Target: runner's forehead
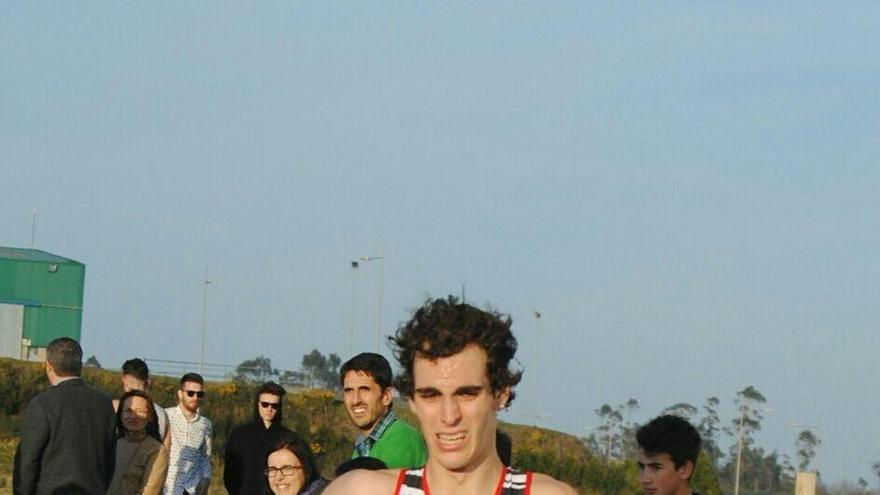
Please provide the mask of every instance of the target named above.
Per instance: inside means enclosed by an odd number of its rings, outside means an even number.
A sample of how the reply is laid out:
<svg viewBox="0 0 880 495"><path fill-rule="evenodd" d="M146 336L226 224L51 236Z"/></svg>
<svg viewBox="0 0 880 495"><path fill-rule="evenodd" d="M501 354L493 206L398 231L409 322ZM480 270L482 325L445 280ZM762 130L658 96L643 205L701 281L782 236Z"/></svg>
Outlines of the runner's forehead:
<svg viewBox="0 0 880 495"><path fill-rule="evenodd" d="M487 363L487 357L485 351L476 344L471 344L458 353L449 356L434 359L424 356L417 355L413 364L413 375L415 388L434 387L441 385L458 387L463 386L479 386L484 385L488 382Z"/></svg>

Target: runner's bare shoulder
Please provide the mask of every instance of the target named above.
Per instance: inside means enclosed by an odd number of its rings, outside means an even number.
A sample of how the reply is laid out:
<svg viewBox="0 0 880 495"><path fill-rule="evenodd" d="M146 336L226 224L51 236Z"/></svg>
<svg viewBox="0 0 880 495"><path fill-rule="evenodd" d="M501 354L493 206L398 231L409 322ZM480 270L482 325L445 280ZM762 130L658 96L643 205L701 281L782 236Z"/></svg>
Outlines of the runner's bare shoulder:
<svg viewBox="0 0 880 495"><path fill-rule="evenodd" d="M577 492L569 485L544 474L538 473L533 473L531 489L530 493L533 495L577 495Z"/></svg>
<svg viewBox="0 0 880 495"><path fill-rule="evenodd" d="M352 494L371 495L389 495L393 492L400 473L400 469L374 471L363 469L358 469L347 473L334 480L323 493L323 495L348 495Z"/></svg>

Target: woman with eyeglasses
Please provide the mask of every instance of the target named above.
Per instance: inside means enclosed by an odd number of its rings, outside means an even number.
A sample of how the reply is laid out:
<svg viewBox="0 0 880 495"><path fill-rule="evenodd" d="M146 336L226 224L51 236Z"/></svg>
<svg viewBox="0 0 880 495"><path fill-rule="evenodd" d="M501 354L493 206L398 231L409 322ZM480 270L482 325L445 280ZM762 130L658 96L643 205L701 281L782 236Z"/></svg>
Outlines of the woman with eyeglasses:
<svg viewBox="0 0 880 495"><path fill-rule="evenodd" d="M117 413L117 428L116 463L113 478L107 495L157 495L161 493L168 469L168 451L159 438L159 427L153 401L144 391L132 390L121 396Z"/></svg>
<svg viewBox="0 0 880 495"><path fill-rule="evenodd" d="M271 492L275 495L318 495L326 488L328 481L322 477L316 463L315 458L307 442L297 435L291 434L279 440L267 456L265 473Z"/></svg>

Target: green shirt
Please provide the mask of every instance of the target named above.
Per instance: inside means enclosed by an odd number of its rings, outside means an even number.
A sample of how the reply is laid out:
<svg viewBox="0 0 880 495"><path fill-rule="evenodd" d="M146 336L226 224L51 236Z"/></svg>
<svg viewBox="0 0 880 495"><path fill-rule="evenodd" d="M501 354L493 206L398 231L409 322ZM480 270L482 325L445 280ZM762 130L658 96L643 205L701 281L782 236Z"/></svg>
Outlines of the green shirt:
<svg viewBox="0 0 880 495"><path fill-rule="evenodd" d="M417 467L423 466L427 459L427 451L421 433L416 429L401 419L394 418L392 422L378 433L378 438L369 438L373 441L366 455L382 460L389 469ZM358 449L354 450L352 458L359 457Z"/></svg>

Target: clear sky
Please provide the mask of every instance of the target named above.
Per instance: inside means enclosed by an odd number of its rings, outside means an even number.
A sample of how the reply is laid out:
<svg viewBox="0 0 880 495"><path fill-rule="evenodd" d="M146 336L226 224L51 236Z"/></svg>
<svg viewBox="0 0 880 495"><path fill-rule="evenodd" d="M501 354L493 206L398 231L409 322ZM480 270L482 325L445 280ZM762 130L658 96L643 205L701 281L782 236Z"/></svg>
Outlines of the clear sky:
<svg viewBox="0 0 880 495"><path fill-rule="evenodd" d="M29 247L32 207L37 206L36 246L87 264L83 345L109 368L132 356L197 361L204 269L210 266L207 361L234 364L263 353L280 368L294 368L311 348L342 354L373 347L381 265L374 260L352 273L350 260L385 251L382 331L391 333L425 297L465 292L468 300L511 313L526 372L518 400L504 418L586 435L600 404L640 400L642 422L672 403L721 397L723 420L730 421L734 392L752 384L768 397L771 409L758 443L791 454L796 433L787 423L817 424L823 443L816 462L827 481L872 479L869 464L880 457L877 386L880 313L880 5L875 2L796 2L535 3L303 2L0 3L0 245ZM354 314L355 340L347 338Z"/></svg>

